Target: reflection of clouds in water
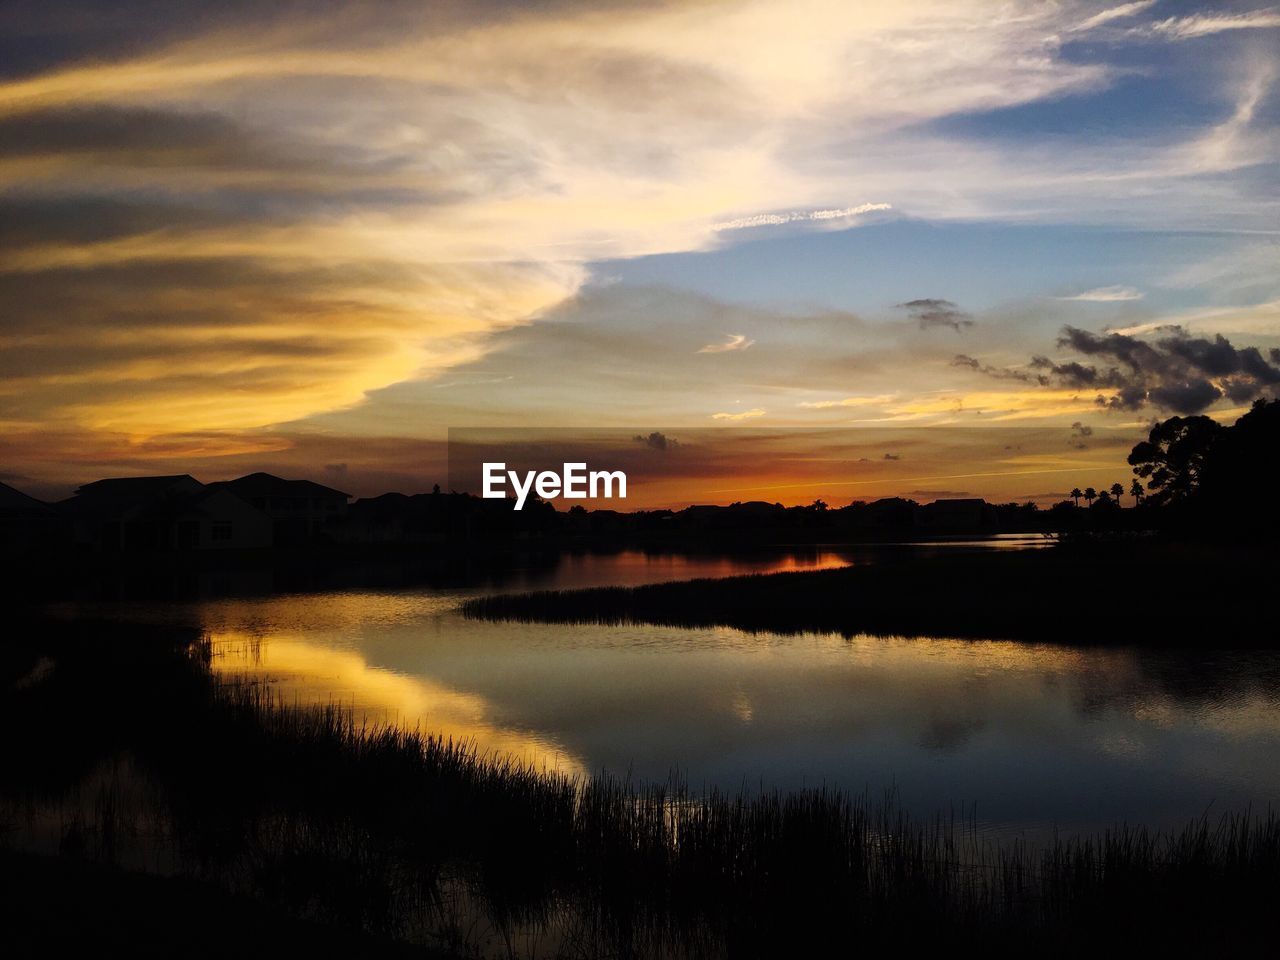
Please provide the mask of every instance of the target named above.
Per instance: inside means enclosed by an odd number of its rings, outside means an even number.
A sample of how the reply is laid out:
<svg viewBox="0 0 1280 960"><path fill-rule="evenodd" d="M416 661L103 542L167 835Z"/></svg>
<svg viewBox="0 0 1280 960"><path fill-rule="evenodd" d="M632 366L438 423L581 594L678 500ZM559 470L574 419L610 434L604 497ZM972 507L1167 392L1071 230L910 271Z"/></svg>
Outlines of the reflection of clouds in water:
<svg viewBox="0 0 1280 960"><path fill-rule="evenodd" d="M215 672L265 679L275 685L285 702L350 704L361 715L472 742L480 753L511 756L540 767L553 767L570 774L584 772L580 759L568 755L550 739L500 727L490 720L491 708L483 697L454 690L429 678L407 676L369 665L359 653L325 647L289 636L275 635L264 641L261 637L228 631L213 634Z"/></svg>
<svg viewBox="0 0 1280 960"><path fill-rule="evenodd" d="M1118 731L1109 731L1096 738L1095 742L1100 751L1106 754L1120 758L1135 759L1146 753L1146 745L1133 735Z"/></svg>

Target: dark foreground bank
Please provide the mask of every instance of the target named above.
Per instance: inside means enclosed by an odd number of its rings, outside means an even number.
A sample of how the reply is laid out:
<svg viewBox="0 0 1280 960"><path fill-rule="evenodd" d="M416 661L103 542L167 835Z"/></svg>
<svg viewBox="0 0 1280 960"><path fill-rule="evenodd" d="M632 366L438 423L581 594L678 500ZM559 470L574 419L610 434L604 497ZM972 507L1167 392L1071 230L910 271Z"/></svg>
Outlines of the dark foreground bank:
<svg viewBox="0 0 1280 960"><path fill-rule="evenodd" d="M3 650L2 733L6 759L0 774L7 886L22 893L3 898L5 940L19 954L43 953L51 943L124 946L135 952L214 953L219 943L242 941L249 947L322 941L356 955L383 953L393 944L429 955L618 957L789 956L922 948L1053 955L1199 947L1219 955L1244 951L1272 933L1271 909L1280 887L1280 820L1249 814L1194 820L1181 832L1160 836L1138 828L1061 841L1044 850L992 846L963 822L912 822L892 805L828 790L734 796L696 794L680 784L639 785L604 776L580 780L515 764L422 734L366 725L340 709L304 709L280 704L260 688L218 684L208 670L210 647L195 631L31 622Z"/></svg>
<svg viewBox="0 0 1280 960"><path fill-rule="evenodd" d="M1276 644L1272 547L1268 544L1219 546L1149 540L1064 543L1046 550L962 553L926 558L906 558L838 569L663 583L636 587L614 587L491 596L469 600L463 610L472 617L565 623L648 623L689 627L726 626L753 631L798 632L1036 640L1086 644L1185 646L1236 648Z"/></svg>

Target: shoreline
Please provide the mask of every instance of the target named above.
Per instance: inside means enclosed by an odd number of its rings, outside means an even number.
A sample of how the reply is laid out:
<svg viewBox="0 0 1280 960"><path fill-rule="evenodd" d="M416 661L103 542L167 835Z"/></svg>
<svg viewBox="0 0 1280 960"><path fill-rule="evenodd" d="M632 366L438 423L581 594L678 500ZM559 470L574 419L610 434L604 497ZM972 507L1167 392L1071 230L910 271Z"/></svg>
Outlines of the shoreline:
<svg viewBox="0 0 1280 960"><path fill-rule="evenodd" d="M625 587L606 587L498 595L467 600L462 613L471 618L547 623L648 624L687 627L730 627L752 632L803 632L1048 641L1075 644L1227 648L1274 647L1273 618L1263 604L1271 594L1268 549L1160 541L1064 543L1042 550L969 552L824 570L759 574ZM1220 576L1229 562L1230 583Z"/></svg>

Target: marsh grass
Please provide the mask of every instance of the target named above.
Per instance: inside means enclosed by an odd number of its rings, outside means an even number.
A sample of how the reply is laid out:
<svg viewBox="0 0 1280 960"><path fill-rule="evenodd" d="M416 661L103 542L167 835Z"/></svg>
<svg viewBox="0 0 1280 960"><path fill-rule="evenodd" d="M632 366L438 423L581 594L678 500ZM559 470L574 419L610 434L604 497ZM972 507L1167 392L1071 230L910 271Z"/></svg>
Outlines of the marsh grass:
<svg viewBox="0 0 1280 960"><path fill-rule="evenodd" d="M887 559L862 566L646 584L483 596L467 600L461 611L471 618L531 622L668 625L682 627L733 627L748 631L803 632L1051 641L1080 645L1171 646L1212 649L1220 645L1272 647L1276 641L1273 618L1264 600L1270 595L1271 559L1264 544L1225 552L1208 545L1137 541L1118 543L1060 543L1046 550L958 552L922 558ZM1227 566L1232 572L1230 579L1218 575Z"/></svg>
<svg viewBox="0 0 1280 960"><path fill-rule="evenodd" d="M64 860L110 863L199 883L262 904L284 919L319 923L389 941L428 944L451 955L629 957L795 956L830 951L974 947L990 952L1077 953L1105 942L1109 949L1245 945L1270 934L1270 909L1280 886L1280 823L1271 813L1202 817L1172 834L1125 827L1098 836L1060 839L1041 848L994 844L965 819L912 820L888 797L875 801L829 788L748 794L693 791L681 781L642 785L604 774L580 778L477 752L473 746L415 730L365 722L349 709L286 704L266 686L214 679L208 669L208 643L188 633L168 643L140 641L123 670L110 642L63 643L40 682L8 690L1 719L23 742L0 774L11 846L32 848L35 820L58 825L57 851Z"/></svg>

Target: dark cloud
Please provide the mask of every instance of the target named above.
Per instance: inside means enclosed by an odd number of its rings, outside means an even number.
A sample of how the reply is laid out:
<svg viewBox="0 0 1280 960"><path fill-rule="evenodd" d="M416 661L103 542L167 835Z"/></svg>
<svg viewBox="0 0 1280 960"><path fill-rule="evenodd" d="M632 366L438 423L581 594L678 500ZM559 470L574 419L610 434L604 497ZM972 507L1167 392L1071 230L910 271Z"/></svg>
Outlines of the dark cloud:
<svg viewBox="0 0 1280 960"><path fill-rule="evenodd" d="M1124 377L1115 370L1100 371L1096 368L1075 361L1056 363L1043 356L1034 356L1029 364L1033 369L1041 372L1037 378L1039 382L1046 385L1051 382L1063 386L1078 388L1121 387L1124 383Z"/></svg>
<svg viewBox="0 0 1280 960"><path fill-rule="evenodd" d="M678 446L678 441L673 438L669 438L664 434L655 430L647 435L636 434L633 438L634 442L642 444L653 450L665 451L672 447Z"/></svg>
<svg viewBox="0 0 1280 960"><path fill-rule="evenodd" d="M1084 424L1080 421L1075 421L1071 426L1071 433L1068 444L1075 449L1082 450L1088 449L1089 445L1085 442L1085 438L1091 437L1093 433L1093 427Z"/></svg>
<svg viewBox="0 0 1280 960"><path fill-rule="evenodd" d="M918 489L906 491L906 496L914 497L940 499L961 498L969 497L973 494L967 491L940 490Z"/></svg>
<svg viewBox="0 0 1280 960"><path fill-rule="evenodd" d="M265 35L302 24L327 25L339 38L371 40L400 38L412 30L440 30L470 28L539 12L552 14L573 5L567 0L435 0L429 5L415 0L355 0L337 5L329 0L290 0L270 4L254 0L223 0L215 5L199 0L112 0L60 0L56 5L35 0L8 0L0 6L0 76L16 76L69 66L78 62L140 55L157 46L180 43L211 33L239 31L249 35ZM632 5L631 0L612 1L592 6L623 7Z"/></svg>
<svg viewBox="0 0 1280 960"><path fill-rule="evenodd" d="M967 367L997 379L1006 379L1027 382L1043 381L1043 378L1034 375L1024 370L998 367L983 363L974 357L963 354L957 354L951 362L951 366L962 367Z"/></svg>
<svg viewBox="0 0 1280 960"><path fill-rule="evenodd" d="M885 453L882 458L887 461L897 461L902 459L901 455L890 453Z"/></svg>
<svg viewBox="0 0 1280 960"><path fill-rule="evenodd" d="M1219 333L1211 338L1193 336L1179 325L1156 328L1154 341L1119 333L1098 334L1067 325L1057 343L1080 357L1054 360L1040 354L1031 358L1026 370L993 368L963 354L956 357L952 365L968 367L993 377L1026 379L1042 385L1095 391L1098 405L1109 409L1133 411L1149 406L1184 415L1199 413L1224 397L1235 403L1246 403L1280 383L1280 350L1272 349L1267 360L1256 346L1237 347Z"/></svg>
<svg viewBox="0 0 1280 960"><path fill-rule="evenodd" d="M940 327L948 327L958 332L974 324L972 317L952 301L934 298L923 298L900 303L895 306L908 311L912 318L916 320L922 330Z"/></svg>

